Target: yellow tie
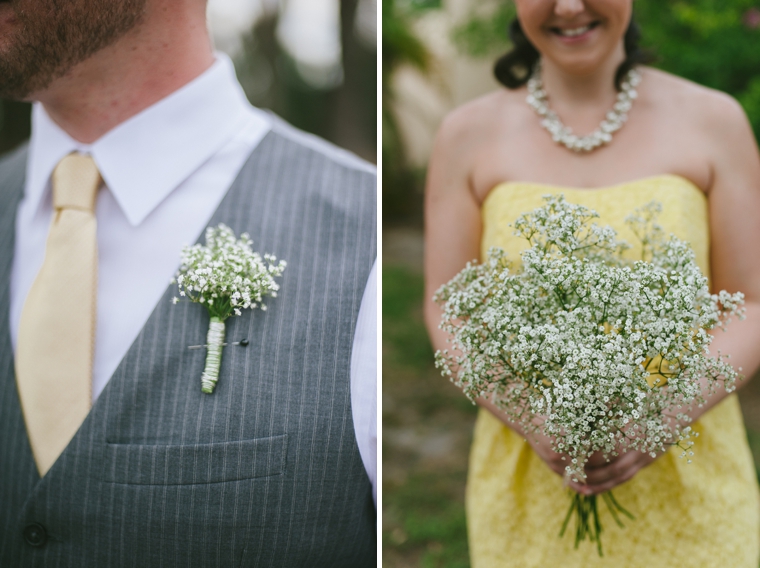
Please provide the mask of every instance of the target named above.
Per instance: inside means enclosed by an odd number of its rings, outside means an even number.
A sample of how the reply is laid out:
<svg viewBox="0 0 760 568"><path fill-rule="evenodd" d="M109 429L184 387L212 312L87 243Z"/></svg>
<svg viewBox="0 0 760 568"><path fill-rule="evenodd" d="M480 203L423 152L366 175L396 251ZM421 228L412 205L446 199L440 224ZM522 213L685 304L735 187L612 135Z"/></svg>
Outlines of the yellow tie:
<svg viewBox="0 0 760 568"><path fill-rule="evenodd" d="M52 179L54 215L47 242L44 262L28 294L23 309L19 329L16 359L16 378L26 425L33 453L40 475L44 476L70 441L89 412L92 398L91 383L96 318L97 262L96 223L94 212L96 194L102 180L92 157L71 153L61 160L54 170Z"/></svg>

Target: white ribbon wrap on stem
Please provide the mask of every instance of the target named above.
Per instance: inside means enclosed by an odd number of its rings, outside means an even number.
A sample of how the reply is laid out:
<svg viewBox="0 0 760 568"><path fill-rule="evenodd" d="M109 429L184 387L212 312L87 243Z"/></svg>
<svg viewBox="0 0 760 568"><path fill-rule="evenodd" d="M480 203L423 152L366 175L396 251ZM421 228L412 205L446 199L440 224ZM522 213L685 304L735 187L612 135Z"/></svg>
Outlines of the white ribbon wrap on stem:
<svg viewBox="0 0 760 568"><path fill-rule="evenodd" d="M202 392L208 394L212 394L218 380L224 340L225 340L225 323L219 318L215 317L211 317L207 337L207 354L205 366L201 379L202 385Z"/></svg>

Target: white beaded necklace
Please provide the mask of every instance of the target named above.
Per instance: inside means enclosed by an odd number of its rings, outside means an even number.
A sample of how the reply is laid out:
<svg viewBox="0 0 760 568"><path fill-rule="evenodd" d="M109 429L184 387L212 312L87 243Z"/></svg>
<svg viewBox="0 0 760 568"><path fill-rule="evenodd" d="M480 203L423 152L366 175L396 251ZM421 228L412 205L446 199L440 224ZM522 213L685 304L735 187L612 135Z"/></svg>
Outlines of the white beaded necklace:
<svg viewBox="0 0 760 568"><path fill-rule="evenodd" d="M555 112L550 109L547 102L548 98L541 77L541 67L540 62L536 64L534 72L527 84L529 94L526 100L542 119L541 124L551 135L554 141L577 153L590 152L597 148L611 142L613 133L621 128L626 120L633 101L637 96L636 87L641 83L641 74L634 69L629 70L621 86L621 91L617 96L617 101L596 130L587 136L579 136L573 133L572 129L564 125Z"/></svg>

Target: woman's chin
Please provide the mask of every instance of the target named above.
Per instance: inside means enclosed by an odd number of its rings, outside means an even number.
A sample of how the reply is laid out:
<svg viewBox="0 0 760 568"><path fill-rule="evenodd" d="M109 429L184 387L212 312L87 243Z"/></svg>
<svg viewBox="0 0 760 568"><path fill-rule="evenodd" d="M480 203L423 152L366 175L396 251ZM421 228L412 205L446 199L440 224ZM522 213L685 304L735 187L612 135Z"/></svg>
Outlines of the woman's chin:
<svg viewBox="0 0 760 568"><path fill-rule="evenodd" d="M605 57L606 53L600 53L596 51L585 54L578 53L574 54L546 54L545 57L549 59L558 69L570 76L581 77L593 75L606 67L608 62L609 58Z"/></svg>

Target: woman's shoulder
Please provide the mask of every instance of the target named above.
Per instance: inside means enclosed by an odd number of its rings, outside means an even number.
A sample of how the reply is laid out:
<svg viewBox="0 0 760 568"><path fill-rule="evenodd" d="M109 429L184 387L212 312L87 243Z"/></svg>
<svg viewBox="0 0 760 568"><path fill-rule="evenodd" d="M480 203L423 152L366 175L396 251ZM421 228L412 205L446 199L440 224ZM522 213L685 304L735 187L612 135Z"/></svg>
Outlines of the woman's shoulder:
<svg viewBox="0 0 760 568"><path fill-rule="evenodd" d="M525 89L510 90L505 88L501 88L471 100L455 108L445 115L440 125L437 136L438 144L453 145L458 146L464 144L470 145L475 141L484 141L490 138L490 132L495 135L507 128L517 126L526 115L530 115L530 109L525 103L526 93Z"/></svg>
<svg viewBox="0 0 760 568"><path fill-rule="evenodd" d="M429 187L440 188L448 187L468 190L472 175L478 164L486 160L505 132L520 132L519 117L528 106L524 101L525 93L519 90L511 91L501 89L470 101L450 111L443 119L436 135L428 166Z"/></svg>
<svg viewBox="0 0 760 568"><path fill-rule="evenodd" d="M751 125L740 103L728 94L658 70L646 69L644 78L652 87L646 90L641 88L642 102L657 108L655 116L679 135L679 139L684 141L690 152L703 156L703 163L709 165L711 181L705 186L709 194L716 190L715 179L734 179L731 183L738 190L745 186L744 176L757 176L757 146Z"/></svg>
<svg viewBox="0 0 760 568"><path fill-rule="evenodd" d="M658 69L647 67L643 70L644 80L652 87L642 92L648 99L641 102L660 105L669 113L677 113L686 117L692 122L696 122L711 128L719 125L728 126L746 123L746 116L739 102L730 95Z"/></svg>

